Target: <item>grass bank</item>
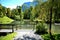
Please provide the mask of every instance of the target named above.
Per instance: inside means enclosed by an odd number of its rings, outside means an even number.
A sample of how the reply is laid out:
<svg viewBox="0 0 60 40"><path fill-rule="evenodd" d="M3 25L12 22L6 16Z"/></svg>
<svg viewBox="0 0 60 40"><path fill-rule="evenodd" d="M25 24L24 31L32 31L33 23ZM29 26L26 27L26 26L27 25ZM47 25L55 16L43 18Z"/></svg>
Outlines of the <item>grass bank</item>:
<svg viewBox="0 0 60 40"><path fill-rule="evenodd" d="M1 35L0 40L13 40L14 36L15 37L17 33L10 33L12 34L7 34L6 36L2 36Z"/></svg>

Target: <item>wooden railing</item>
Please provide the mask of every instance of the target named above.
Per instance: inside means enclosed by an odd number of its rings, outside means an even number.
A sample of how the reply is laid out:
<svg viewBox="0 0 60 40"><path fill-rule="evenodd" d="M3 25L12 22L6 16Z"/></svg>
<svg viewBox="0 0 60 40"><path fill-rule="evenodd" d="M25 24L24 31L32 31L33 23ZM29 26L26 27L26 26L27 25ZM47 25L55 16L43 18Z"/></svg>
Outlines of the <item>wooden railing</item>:
<svg viewBox="0 0 60 40"><path fill-rule="evenodd" d="M0 24L0 31L2 29L11 29L13 33L14 31L14 25L16 24ZM6 26L9 28L2 28L2 26ZM10 28L9 27L10 25L12 27Z"/></svg>

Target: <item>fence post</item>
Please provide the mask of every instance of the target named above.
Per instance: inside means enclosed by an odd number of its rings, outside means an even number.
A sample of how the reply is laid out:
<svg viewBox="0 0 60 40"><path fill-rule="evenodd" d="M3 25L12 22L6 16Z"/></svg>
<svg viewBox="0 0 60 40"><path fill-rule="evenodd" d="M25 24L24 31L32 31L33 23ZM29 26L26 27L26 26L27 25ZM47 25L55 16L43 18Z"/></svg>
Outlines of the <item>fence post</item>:
<svg viewBox="0 0 60 40"><path fill-rule="evenodd" d="M14 25L12 25L12 34L14 31Z"/></svg>

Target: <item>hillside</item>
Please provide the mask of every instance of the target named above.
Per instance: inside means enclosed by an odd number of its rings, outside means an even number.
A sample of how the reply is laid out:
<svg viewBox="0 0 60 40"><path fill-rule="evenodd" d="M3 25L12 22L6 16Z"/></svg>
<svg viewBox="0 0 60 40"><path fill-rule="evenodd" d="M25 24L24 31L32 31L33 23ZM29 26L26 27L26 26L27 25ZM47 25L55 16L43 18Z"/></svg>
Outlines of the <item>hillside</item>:
<svg viewBox="0 0 60 40"><path fill-rule="evenodd" d="M10 17L5 16L1 18L0 19L0 24L8 24L14 21L15 20L8 18Z"/></svg>

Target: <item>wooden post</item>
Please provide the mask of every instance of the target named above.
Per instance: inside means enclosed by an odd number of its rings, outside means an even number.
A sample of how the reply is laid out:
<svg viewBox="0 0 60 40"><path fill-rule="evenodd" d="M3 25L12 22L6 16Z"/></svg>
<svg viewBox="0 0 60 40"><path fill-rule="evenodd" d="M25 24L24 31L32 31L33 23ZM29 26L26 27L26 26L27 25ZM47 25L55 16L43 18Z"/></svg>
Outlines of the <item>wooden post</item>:
<svg viewBox="0 0 60 40"><path fill-rule="evenodd" d="M33 28L32 30L34 31L34 27L35 25L34 24L30 24ZM34 21L33 20L33 22L34 22Z"/></svg>
<svg viewBox="0 0 60 40"><path fill-rule="evenodd" d="M31 25L33 26L33 32L35 29L35 24Z"/></svg>
<svg viewBox="0 0 60 40"><path fill-rule="evenodd" d="M18 25L16 25L16 31L18 29Z"/></svg>
<svg viewBox="0 0 60 40"><path fill-rule="evenodd" d="M14 25L12 25L12 34L14 31Z"/></svg>

